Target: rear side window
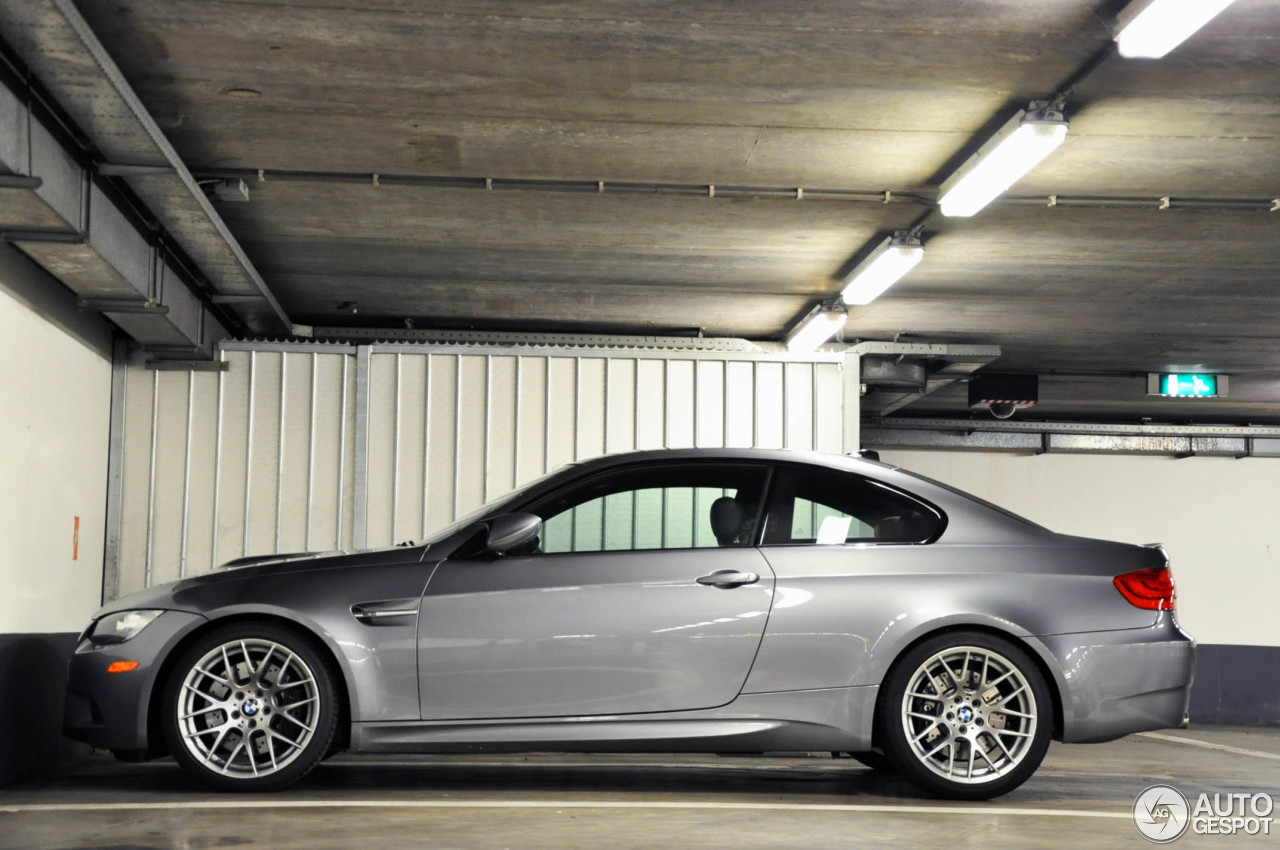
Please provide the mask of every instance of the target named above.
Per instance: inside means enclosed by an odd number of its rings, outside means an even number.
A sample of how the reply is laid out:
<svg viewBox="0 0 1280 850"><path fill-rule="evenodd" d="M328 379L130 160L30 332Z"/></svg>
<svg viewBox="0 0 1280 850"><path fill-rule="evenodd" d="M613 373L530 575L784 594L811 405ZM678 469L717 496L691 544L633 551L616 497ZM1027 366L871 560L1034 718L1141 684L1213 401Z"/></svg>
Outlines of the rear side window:
<svg viewBox="0 0 1280 850"><path fill-rule="evenodd" d="M943 529L946 520L936 508L904 492L856 474L829 469L783 466L778 469L768 508L764 540L764 545L840 545L848 543L925 543L937 538Z"/></svg>

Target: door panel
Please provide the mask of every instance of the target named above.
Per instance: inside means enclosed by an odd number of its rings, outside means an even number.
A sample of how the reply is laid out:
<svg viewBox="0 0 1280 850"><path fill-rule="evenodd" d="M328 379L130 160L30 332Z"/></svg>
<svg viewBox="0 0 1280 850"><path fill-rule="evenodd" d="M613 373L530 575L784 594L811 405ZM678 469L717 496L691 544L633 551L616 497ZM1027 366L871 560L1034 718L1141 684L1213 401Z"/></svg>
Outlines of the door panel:
<svg viewBox="0 0 1280 850"><path fill-rule="evenodd" d="M768 617L775 582L769 564L756 549L732 547L528 555L488 561L442 562L427 585L419 620L420 696L423 720L599 715L702 709L726 704L736 697L749 673ZM699 584L696 579L721 570L757 574L760 580L728 588Z"/></svg>
<svg viewBox="0 0 1280 850"><path fill-rule="evenodd" d="M789 464L777 467L770 494L762 550L777 574L775 600L768 631L745 689L749 692L849 687L873 684L874 654L887 645L893 648L903 630L947 603L938 597L936 580L928 574L947 563L934 545L906 545L936 538L946 523L940 512L915 497L863 476L818 467Z"/></svg>

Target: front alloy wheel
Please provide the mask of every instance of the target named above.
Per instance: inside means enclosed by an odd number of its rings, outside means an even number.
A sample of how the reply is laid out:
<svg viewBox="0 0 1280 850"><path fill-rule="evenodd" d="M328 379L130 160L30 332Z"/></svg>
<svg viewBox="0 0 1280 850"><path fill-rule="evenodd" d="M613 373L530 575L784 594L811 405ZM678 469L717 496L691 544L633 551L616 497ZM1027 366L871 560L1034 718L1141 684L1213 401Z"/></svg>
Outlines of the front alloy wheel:
<svg viewBox="0 0 1280 850"><path fill-rule="evenodd" d="M1052 702L1042 676L1026 653L1006 641L980 633L951 633L927 641L909 651L891 673L881 711L880 737L892 762L913 783L940 796L968 800L989 799L1017 788L1037 769L1047 750L1052 730Z"/></svg>
<svg viewBox="0 0 1280 850"><path fill-rule="evenodd" d="M335 687L324 660L308 641L289 630L267 623L238 623L214 631L197 642L177 664L168 684L164 721L170 750L184 769L222 790L265 790L283 788L309 772L330 747L336 727Z"/></svg>

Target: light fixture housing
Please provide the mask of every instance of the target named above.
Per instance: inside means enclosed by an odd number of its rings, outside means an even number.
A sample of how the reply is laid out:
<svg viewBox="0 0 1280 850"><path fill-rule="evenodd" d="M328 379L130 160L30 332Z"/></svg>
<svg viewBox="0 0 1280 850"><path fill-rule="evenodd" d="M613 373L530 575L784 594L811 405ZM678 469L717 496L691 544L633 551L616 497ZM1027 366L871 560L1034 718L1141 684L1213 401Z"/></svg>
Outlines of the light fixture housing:
<svg viewBox="0 0 1280 850"><path fill-rule="evenodd" d="M924 249L920 236L910 231L899 231L879 244L874 251L851 272L842 294L845 303L851 305L868 305L920 263L924 255Z"/></svg>
<svg viewBox="0 0 1280 850"><path fill-rule="evenodd" d="M835 336L844 326L848 317L846 311L833 309L820 304L814 307L795 327L787 336L786 344L788 351L800 353L812 352Z"/></svg>
<svg viewBox="0 0 1280 850"><path fill-rule="evenodd" d="M1118 15L1116 40L1120 55L1129 58L1162 58L1232 4L1236 0L1134 0Z"/></svg>
<svg viewBox="0 0 1280 850"><path fill-rule="evenodd" d="M1069 124L1060 106L1044 101L1033 101L1026 110L1021 110L941 185L938 202L943 214L950 217L968 217L974 215L1030 171L1064 142Z"/></svg>

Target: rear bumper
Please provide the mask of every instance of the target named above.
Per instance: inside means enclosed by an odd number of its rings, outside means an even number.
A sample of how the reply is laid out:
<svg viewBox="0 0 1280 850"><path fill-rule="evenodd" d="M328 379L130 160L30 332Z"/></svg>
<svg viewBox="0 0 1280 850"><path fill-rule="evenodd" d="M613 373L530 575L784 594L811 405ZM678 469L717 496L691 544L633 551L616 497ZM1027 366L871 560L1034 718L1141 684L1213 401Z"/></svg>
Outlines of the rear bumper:
<svg viewBox="0 0 1280 850"><path fill-rule="evenodd" d="M149 733L151 696L157 684L162 662L181 639L207 620L199 615L169 609L133 639L124 643L99 647L84 639L80 641L70 662L63 730L66 736L98 748L120 751L142 752L152 748ZM138 668L126 673L107 673L108 666L114 661L140 661Z"/></svg>
<svg viewBox="0 0 1280 850"><path fill-rule="evenodd" d="M1058 662L1063 704L1063 741L1084 742L1106 741L1136 732L1185 726L1195 667L1195 640L1180 629L1174 616L1163 612L1151 628L1044 636L1038 639Z"/></svg>

